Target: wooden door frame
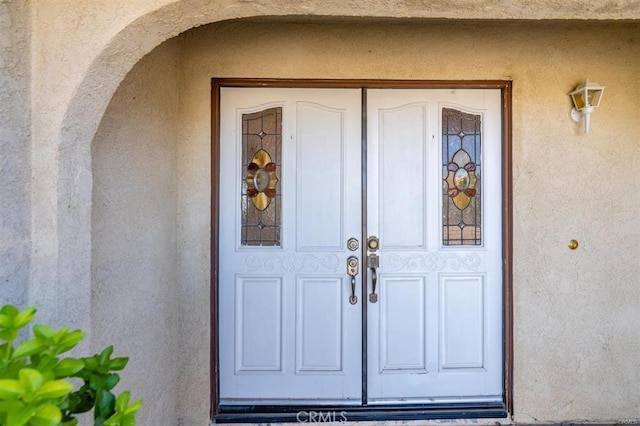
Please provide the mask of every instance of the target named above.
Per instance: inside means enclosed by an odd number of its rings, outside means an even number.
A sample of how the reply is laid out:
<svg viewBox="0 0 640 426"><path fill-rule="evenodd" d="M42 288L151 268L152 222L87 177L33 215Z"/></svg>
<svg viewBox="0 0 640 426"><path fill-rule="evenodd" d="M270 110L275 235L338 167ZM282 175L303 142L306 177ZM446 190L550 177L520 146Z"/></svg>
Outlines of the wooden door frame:
<svg viewBox="0 0 640 426"><path fill-rule="evenodd" d="M242 414L219 417L219 399L218 300L219 216L219 198L220 176L219 170L220 152L220 88L225 87L317 88L405 89L501 89L502 135L502 211L503 303L503 374L504 390L503 405L506 414L513 414L513 365L514 361L513 340L513 220L512 173L512 82L507 80L420 80L336 79L267 79L245 78L212 78L211 83L211 212L210 319L211 334L210 347L210 381L211 397L210 418L220 421L291 421L291 413L295 413L295 407L283 407L281 416L265 414L259 415ZM495 411L462 413L460 407L440 407L430 415L424 413L424 406L412 412L402 405L402 413L393 415L394 410L376 409L367 414L355 412L348 420L389 419L438 418L475 417L495 416ZM366 130L363 126L362 138L366 138Z"/></svg>

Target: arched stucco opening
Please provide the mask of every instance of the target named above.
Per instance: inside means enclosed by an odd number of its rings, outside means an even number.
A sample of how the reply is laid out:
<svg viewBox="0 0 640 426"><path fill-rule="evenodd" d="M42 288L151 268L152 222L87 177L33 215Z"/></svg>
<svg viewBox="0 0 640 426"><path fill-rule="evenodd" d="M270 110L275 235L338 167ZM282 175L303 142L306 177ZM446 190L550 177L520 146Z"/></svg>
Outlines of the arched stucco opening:
<svg viewBox="0 0 640 426"><path fill-rule="evenodd" d="M93 142L91 152L93 186L91 217L91 349L95 353L112 343L117 353L131 357L123 376L119 389L130 389L145 402L145 411L140 420L150 424L161 424L164 419L175 419L177 407L176 391L180 375L182 339L180 333L180 284L178 280L177 164L179 41L175 39L163 43L134 66L117 89L106 110Z"/></svg>
<svg viewBox="0 0 640 426"><path fill-rule="evenodd" d="M177 150L180 43L176 36L185 30L228 17L250 16L255 12L247 7L219 16L211 9L206 16L195 12L187 18L179 1L140 18L118 33L93 62L72 98L61 125L57 179L57 218L58 276L55 288L42 286L42 293L48 292L59 312L72 313L70 321L88 331L92 351L118 341L121 353L133 357L122 386L145 390L139 397L146 399L145 423L161 424L168 419L170 424L198 424L207 420L209 410L208 304L209 212L202 209L195 220L184 217L184 226L204 237L196 245L196 254L178 236L179 202L177 169L179 161ZM163 158L159 167L153 138L140 142L139 126L146 117L162 128ZM141 103L134 102L123 108L133 98L146 96L145 88L160 88L159 98L147 97L142 105L153 109L153 99L173 105L163 114L135 115ZM183 271L199 271L196 277L178 292L179 262ZM208 154L197 153L202 161L198 172L208 173ZM208 204L209 194L207 185L195 198ZM157 174L155 179L136 163L141 163ZM145 138L155 134L159 130L146 127ZM154 228L154 219L162 221L163 229ZM150 186L156 186L158 198L149 193ZM147 71L168 85L157 84ZM119 114L134 113L119 122ZM194 211L186 210L183 216L188 216ZM146 369L156 369L153 375Z"/></svg>
<svg viewBox="0 0 640 426"><path fill-rule="evenodd" d="M35 198L47 199L42 208L36 203L34 215L42 213L51 219L40 225L45 232L34 228L35 235L48 235L56 255L46 261L48 266L34 272L34 278L43 280L42 284L34 284L33 294L63 292L72 300L81 300L80 307L75 304L73 323L88 322L90 315L90 221L91 189L90 145L109 100L124 77L141 58L161 43L187 30L206 24L225 20L260 16L343 17L401 18L470 19L632 19L640 17L640 12L623 2L614 6L603 1L595 4L588 10L575 3L560 4L545 2L514 2L504 5L486 7L484 2L469 2L462 0L429 4L422 2L402 2L391 5L373 0L357 2L325 2L321 0L307 2L302 6L296 1L258 3L234 0L226 0L213 6L205 0L179 0L129 13L130 20L121 27L109 27L115 34L93 57L83 75L64 77L78 82L72 82L73 92L63 107L59 123L55 117L43 126L44 130L53 129L57 134L45 136L58 147L59 161L51 170L44 170L57 184L55 198L49 203L48 185L36 189ZM64 298L52 297L60 308L60 312L70 311L70 304ZM52 207L56 213L48 213Z"/></svg>
<svg viewBox="0 0 640 426"><path fill-rule="evenodd" d="M200 370L188 378L200 375L205 386L197 386L197 396L179 407L178 390L186 382L179 380L183 364L194 366L193 357L180 350L182 342L178 327L180 302L176 289L176 203L175 148L177 125L177 64L179 57L177 40L168 42L146 61L142 58L166 40L190 28L217 20L216 12L183 18L182 2L174 2L139 18L118 33L95 59L77 89L65 113L60 134L57 198L58 282L52 295L59 312L71 312L71 321L89 332L87 345L93 352L108 344L115 344L117 353L130 356L131 360L119 389L132 389L136 398L144 398L147 409L139 420L151 424L204 424L208 416L208 363L206 359L195 364ZM142 143L121 133L127 126L117 119L123 103L130 101L129 95L143 97L144 106L154 108L152 100L138 84L151 69L175 90L149 83L151 87L162 87L160 96L164 115L150 114L158 128L147 128ZM161 134L163 156L158 165L156 151L158 130ZM125 119L130 132L137 132L139 121ZM146 164L156 175L150 175L136 163ZM105 114L111 101L115 115ZM125 204L132 208L129 212L120 210ZM152 195L146 183L158 190ZM139 103L133 109L139 113ZM116 136L109 131L116 128ZM133 148L138 155L130 155ZM134 169L140 173L129 174Z"/></svg>
<svg viewBox="0 0 640 426"><path fill-rule="evenodd" d="M59 302L59 310L74 310L79 327L93 323L95 346L120 332L98 329L113 314L107 310L111 302L127 307L92 286L92 277L99 278L102 270L94 255L109 238L96 215L109 212L109 221L117 218L116 204L98 207L98 203L114 200L95 193L105 188L115 191L128 176L103 183L127 161L150 160L172 173L163 176L136 174L132 182L143 183L133 194L123 194L122 201L132 195L151 211L133 211L135 220L127 226L136 230L133 246L124 245L118 271L124 271L146 242L157 243L156 237L163 235L160 247L175 246L175 255L164 257L177 265L162 264L175 272L177 278L162 276L164 292L159 305L176 316L168 319L167 337L143 344L178 365L158 383L167 383L176 378L171 390L150 384L151 392L179 395L180 408L174 409L177 398L146 403L168 404L162 413L181 418L184 424L201 424L208 413L208 299L209 113L209 80L212 76L362 78L443 78L514 79L515 83L515 129L518 197L515 211L520 222L515 232L556 256L532 254L524 245L517 244L520 313L519 357L520 409L539 417L536 411L559 413L562 401L543 391L549 382L565 396L572 393L565 383L600 382L615 403L607 412L606 404L576 402L563 418L597 415L634 417L636 412L618 384L634 380L620 369L609 369L607 378L594 369L572 375L570 381L554 381L559 369L545 369L557 364L547 343L525 334L542 324L553 334L549 310L536 311L535 306L553 307L554 303L572 303L575 299L560 294L558 302L545 298L556 275L562 275L562 254L528 227L533 222L547 234L564 235L560 224L576 218L570 202L581 203L579 197L556 200L556 220L542 223L534 216L535 206L548 204L557 180L537 169L538 164L570 169L565 176L566 186L578 188L582 182L578 165L560 163L557 158L576 156L590 164L594 179L634 152L631 143L634 137L618 137L617 152L611 153L598 136L598 130L619 131L621 122L632 121L631 96L624 95L614 110L600 110L588 145L575 137L573 125L556 119L566 113L568 82L585 77L571 66L588 58L587 47L576 47L571 39L584 35L584 26L539 23L531 26L490 23L430 22L426 25L391 22L337 22L301 19L285 25L275 17L269 22L242 21L216 22L230 17L308 13L286 3L262 9L241 2L222 12L194 2L175 2L139 18L121 30L95 59L76 90L61 123L57 186L58 290L67 297ZM586 44L604 54L612 65L600 65L591 77L607 85L626 85L637 68L637 47L630 41L638 30L632 27L608 28L591 24ZM142 132L145 136L164 128L160 146L134 139L140 127L114 125L117 114L134 113L122 120L126 124L145 124L137 109L143 104L151 108L154 99L164 99L163 106L176 102L176 116ZM178 229L175 235L153 232L148 240L142 238L150 228L136 229L138 223L154 223L153 210L165 204L139 188L153 188L172 180L176 180L160 192L175 202L175 215L164 215L159 222ZM159 71L173 93L158 93L143 103L127 105L138 89L149 88L152 82L142 84L145 75L152 75ZM251 44L251 38L262 35L275 36L281 43L277 57L284 60L275 65L257 62L260 43ZM591 340L567 317L568 329L555 340L568 340L567 346L586 345ZM344 15L384 15L375 5L333 6L332 13ZM441 55L452 50L457 54L449 65L428 64L424 54ZM602 316L613 315L595 297L579 299ZM585 218L612 213L596 204L579 213ZM120 282L117 292L127 297L127 286L139 285L136 275ZM592 277L599 273L587 256L580 265ZM540 101L533 110L524 111L524 100L537 96ZM113 135L122 136L126 149L117 153L118 144L110 144ZM618 267L618 275L633 283L631 269ZM182 65L178 77L168 71L174 59ZM92 153L101 163L92 164L91 142L104 151ZM432 16L422 9L408 12L408 16ZM609 44L619 46L623 53L607 54ZM149 297L155 287L146 287L144 292L133 297ZM122 351L135 355L135 341ZM173 117L174 112L164 111L154 118ZM104 116L110 101L118 108ZM615 80L598 78L598 74L615 75ZM100 247L91 238L102 232ZM604 352L593 349L592 358L604 356ZM329 45L331 54L316 54ZM157 147L162 146L162 155L154 157ZM98 169L115 163L114 170ZM571 356L560 355L563 361L571 362ZM459 66L467 58L472 66ZM179 301L166 301L173 293ZM135 265L135 271L143 271L145 266ZM214 21L206 27L190 29ZM539 87L548 88L541 96Z"/></svg>
<svg viewBox="0 0 640 426"><path fill-rule="evenodd" d="M57 154L57 164L51 165L44 160L36 168L42 167L46 169L36 173L43 183L34 190L34 199L39 200L34 206L34 216L42 215L48 219L38 222L34 231L34 250L49 251L32 273L31 302L52 301L58 314L66 312L70 323L81 325L91 323L91 204L92 182L90 146L106 108L117 88L131 69L147 54L163 42L192 28L226 20L265 16L349 16L406 17L413 14L418 17L464 16L459 9L447 7L447 11L429 10L417 10L407 14L406 10L387 10L374 1L348 5L341 2L331 6L321 2L309 4L301 8L298 2L278 2L261 7L243 1L227 0L212 7L209 2L200 0L177 0L133 15L131 21L115 32L112 38L96 53L85 72L78 77L69 101L62 109L60 122L54 117L36 125L37 130L56 129L57 135L46 134L42 137L58 148L51 152ZM46 178L57 183L52 190ZM55 191L53 198L48 191Z"/></svg>
<svg viewBox="0 0 640 426"><path fill-rule="evenodd" d="M57 211L58 282L55 288L49 288L59 312L74 312L72 320L94 334L90 345L95 349L114 341L128 342L122 346L124 353L143 355L144 361L156 361L169 373L155 381L144 372L131 375L140 379L137 387L150 389L147 397L159 409L150 411L155 419L179 416L188 424L206 417L209 399L209 371L208 344L209 332L208 326L208 237L185 243L175 231L180 226L186 227L189 233L209 236L208 211L180 210L178 206L195 202L199 207L209 205L208 178L208 153L186 150L187 155L200 161L194 170L187 163L175 167L198 171L177 177L175 168L159 169L164 179L174 177L174 187L162 192L174 213L162 217L167 228L159 233L147 214L168 206L154 205L143 181L148 177L142 168L132 180L128 172L136 168L135 159L153 168L153 147L129 138L137 127L129 126L129 134L118 134L122 129L117 123L118 113L134 112L124 120L126 124L138 124L136 110L123 108L131 91L141 95L139 83L145 80L143 69L149 70L147 60L165 66L172 61L180 61L179 40L168 40L191 28L227 19L266 15L305 15L310 12L284 3L258 12L246 4L213 10L203 6L188 8L189 2L175 2L140 17L117 33L93 61L72 97L61 124L58 170ZM181 162L176 133L189 134L191 130L180 127L179 119L172 115L174 122L162 122L169 134L175 132L172 140L165 140L165 161ZM160 238L165 255L155 259L155 265L161 265L166 273L159 273L139 252ZM141 330L127 330L126 324L134 323L139 327L154 320L169 322L159 335ZM181 107L178 100L178 74L160 73L158 77L175 86L176 92L162 99L175 103L175 115ZM352 9L340 6L328 11L338 15L366 14L366 4ZM201 183L197 193L178 192L180 178ZM140 285L142 280L149 282L148 292L159 291L163 293L159 300L164 309L153 310L150 304L155 300ZM201 120L210 113L199 103L197 111ZM155 276L163 283L160 289L150 284ZM141 306L146 306L140 322L135 319ZM177 410L175 397L178 393L184 403ZM209 96L206 90L197 94L198 100ZM150 150L129 155L142 146ZM121 151L112 141L115 132ZM184 92L186 97L195 86L190 85ZM296 75L279 72L273 76L292 76ZM172 389L159 389L163 382ZM178 282L182 283L180 295L176 289ZM156 87L151 79L146 87ZM314 73L310 68L306 72L309 77ZM167 40L166 47L156 47ZM172 246L175 253L166 254ZM146 181L153 186L159 181Z"/></svg>

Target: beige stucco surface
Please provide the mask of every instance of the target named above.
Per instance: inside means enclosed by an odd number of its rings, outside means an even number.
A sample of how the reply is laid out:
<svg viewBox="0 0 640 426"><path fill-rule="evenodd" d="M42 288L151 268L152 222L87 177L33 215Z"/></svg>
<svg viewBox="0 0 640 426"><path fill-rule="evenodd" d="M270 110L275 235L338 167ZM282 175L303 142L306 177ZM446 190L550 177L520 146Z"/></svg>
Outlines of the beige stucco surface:
<svg viewBox="0 0 640 426"><path fill-rule="evenodd" d="M30 79L30 35L28 30L30 25L30 9L28 4L20 2L0 2L0 204L3 208L0 217L0 303L26 304L28 297L30 242L30 107L29 97Z"/></svg>
<svg viewBox="0 0 640 426"><path fill-rule="evenodd" d="M177 232L177 172L176 147L178 100L179 47L176 39L164 44L137 64L125 79L113 98L101 123L92 146L93 177L91 327L92 351L96 353L113 343L117 355L131 357L119 388L134 389L135 398L143 398L145 406L144 424L161 424L176 417L176 383L181 349L178 336L178 301L176 236Z"/></svg>
<svg viewBox="0 0 640 426"><path fill-rule="evenodd" d="M91 333L85 349L96 349L111 341L133 358L123 385L146 399L141 424L206 424L209 410L209 292L210 124L209 81L212 76L330 78L508 79L513 81L515 419L520 421L640 419L637 391L640 319L638 315L640 263L637 254L640 235L632 182L640 167L637 70L640 64L640 4L632 1L444 1L205 1L125 0L79 1L0 1L0 119L2 212L0 282L3 301L38 304L40 321L79 326ZM567 119L570 103L567 93L586 76L607 86L602 107L593 115L591 135ZM206 24L235 18L271 16L267 22L243 20ZM566 245L572 237L580 241L580 249L571 252Z"/></svg>
<svg viewBox="0 0 640 426"><path fill-rule="evenodd" d="M515 417L521 421L640 418L637 401L631 397L640 377L633 366L640 340L638 319L633 313L640 299L638 284L640 265L634 246L640 239L640 226L632 220L639 203L622 201L618 189L631 173L640 171L640 147L634 137L638 86L634 80L640 57L640 28L635 25L512 23L507 24L435 22L374 24L297 24L238 22L203 27L184 34L183 128L191 130L181 140L199 141L199 152L208 152L209 128L201 125L209 118L209 77L269 77L428 79L504 79L513 81L513 129L514 205ZM567 94L585 75L608 86L603 107L594 114L592 132L586 137L581 126L568 120L570 101ZM579 249L571 252L566 245L573 237L582 243ZM201 181L195 192L203 191Z"/></svg>

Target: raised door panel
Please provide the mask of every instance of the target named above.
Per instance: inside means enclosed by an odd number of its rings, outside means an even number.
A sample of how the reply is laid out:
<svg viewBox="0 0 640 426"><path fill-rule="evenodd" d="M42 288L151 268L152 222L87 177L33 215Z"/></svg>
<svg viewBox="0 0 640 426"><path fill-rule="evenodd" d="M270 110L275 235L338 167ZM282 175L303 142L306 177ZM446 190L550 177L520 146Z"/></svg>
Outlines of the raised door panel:
<svg viewBox="0 0 640 426"><path fill-rule="evenodd" d="M236 350L236 372L282 371L282 321L283 317L282 306L282 277L261 277L239 276L236 280L236 297L235 302L236 324L236 334L235 338Z"/></svg>
<svg viewBox="0 0 640 426"><path fill-rule="evenodd" d="M343 304L345 286L343 278L339 276L331 277L318 277L300 276L297 282L297 314L296 318L297 336L296 349L297 357L297 372L301 374L320 371L329 372L343 372L344 343L343 338L344 319Z"/></svg>
<svg viewBox="0 0 640 426"><path fill-rule="evenodd" d="M344 138L344 116L347 111L309 103L298 103L297 144L297 184L296 188L297 214L296 239L298 250L310 251L340 250L344 244Z"/></svg>
<svg viewBox="0 0 640 426"><path fill-rule="evenodd" d="M414 103L394 108L378 110L378 115L379 189L380 240L382 249L400 249L423 248L426 243L426 203L425 182L427 166L425 131L427 124L427 105L423 103Z"/></svg>
<svg viewBox="0 0 640 426"><path fill-rule="evenodd" d="M446 275L440 277L440 340L440 368L449 370L458 369L484 368L484 350L486 337L485 322L485 311L484 276L450 276Z"/></svg>
<svg viewBox="0 0 640 426"><path fill-rule="evenodd" d="M380 309L384 314L380 316L380 364L378 369L381 374L394 374L401 372L426 373L427 364L426 345L427 338L426 333L427 324L426 303L426 287L424 277L418 276L392 276L383 275L379 278L381 283L380 296Z"/></svg>

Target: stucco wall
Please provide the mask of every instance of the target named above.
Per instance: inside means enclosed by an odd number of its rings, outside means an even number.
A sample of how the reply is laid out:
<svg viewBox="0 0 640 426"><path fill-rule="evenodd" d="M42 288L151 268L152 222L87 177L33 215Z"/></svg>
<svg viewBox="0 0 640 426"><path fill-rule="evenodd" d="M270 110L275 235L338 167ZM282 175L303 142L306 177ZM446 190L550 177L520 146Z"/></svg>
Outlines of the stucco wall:
<svg viewBox="0 0 640 426"><path fill-rule="evenodd" d="M121 376L123 382L115 389L132 391L132 398L144 400L144 408L139 416L140 425L163 425L176 424L176 382L178 375L178 357L181 352L178 333L178 300L176 243L177 225L176 196L177 172L176 144L178 107L179 45L176 39L160 46L136 65L118 88L102 120L92 147L93 180L91 329L93 354L110 344L115 346L115 356L130 356L129 364Z"/></svg>
<svg viewBox="0 0 640 426"><path fill-rule="evenodd" d="M506 78L514 80L515 215L516 419L638 418L633 391L639 375L635 363L638 343L636 311L639 261L634 257L640 238L634 216L633 186L624 183L639 170L636 109L640 87L633 78L638 59L638 25L582 24L521 22L504 27L482 23L468 27L457 21L442 21L438 24L373 27L309 25L294 26L227 24L186 32L184 74L190 78L178 90L185 95L180 106L177 185L177 268L180 308L181 378L173 397L183 403L177 414L185 424L204 424L208 409L208 346L201 343L207 336L208 235L207 210L208 204L208 87L210 76L442 78ZM28 279L29 302L40 306L40 321L84 327L106 316L92 310L92 260L96 259L92 244L93 175L90 147L105 110L119 84L142 57L164 41L196 26L226 19L256 16L293 16L328 23L332 17L475 19L639 19L640 6L636 0L506 1L465 0L429 1L255 0L162 0L0 1L0 113L2 152L2 277L15 277L15 282ZM594 116L591 135L585 138L567 118L569 103L566 93L585 76L608 86L603 106ZM275 36L283 45L270 45L280 62L259 62L263 36ZM2 283L2 298L23 301L26 288ZM581 248L573 253L566 250L568 238L580 239ZM91 325L97 347L104 329ZM134 124L141 117L136 113L122 120ZM178 423L169 413L165 425ZM113 127L102 136L110 140ZM145 87L139 74L135 84ZM12 144L6 145L7 130Z"/></svg>
<svg viewBox="0 0 640 426"><path fill-rule="evenodd" d="M630 175L640 172L640 146L635 135L640 131L636 110L640 86L636 81L636 71L640 65L640 27L636 25L588 24L414 22L377 24L281 23L235 22L210 25L184 33L184 75L180 141L190 141L184 148L190 158L209 155L210 77L378 78L405 79L513 79L513 102L515 354L515 419L522 421L640 418L640 409L634 396L640 374L633 366L640 348L640 317L634 314L640 300L637 284L640 268L636 247L640 240L640 226L633 218L639 204L623 195ZM569 120L570 99L566 94L587 76L607 86L602 106L593 116L591 133L586 137L582 126ZM200 233L207 220L208 199L202 196L187 208L201 213L200 228L184 229L181 240L194 248L202 262L206 261L206 240ZM200 165L196 174L185 161L180 167L179 176L190 176L182 181L178 191L198 195L208 191L209 173ZM207 281L208 269L191 264L180 272L200 283ZM193 343L195 359L207 360L209 347ZM580 241L580 249L571 252L566 245L572 237ZM207 327L203 313L198 320L202 327ZM205 382L200 384L202 393L207 391Z"/></svg>
<svg viewBox="0 0 640 426"><path fill-rule="evenodd" d="M347 17L467 19L587 19L604 20L639 19L640 5L636 0L594 0L586 3L582 0L563 1L527 0L487 2L483 0L454 0L426 2L421 0L364 0L347 2L340 0L310 0L302 3L297 0L221 0L213 3L209 0L112 0L78 1L34 0L31 29L32 39L31 64L32 133L31 182L31 261L29 291L31 303L51 307L40 316L44 321L65 319L68 323L80 325L90 322L91 262L91 178L89 146L105 109L115 90L128 71L147 53L164 41L194 27L212 22L254 16Z"/></svg>
<svg viewBox="0 0 640 426"><path fill-rule="evenodd" d="M30 206L31 202L30 185L30 151L30 101L29 97L30 79L30 4L25 2L0 2L0 305L7 303L22 305L28 301L28 291L30 255Z"/></svg>
<svg viewBox="0 0 640 426"><path fill-rule="evenodd" d="M112 341L125 352L145 360L145 366L123 383L145 398L145 415L165 421L171 417L184 424L201 424L208 415L209 375L209 283L210 81L211 76L338 78L513 79L514 83L515 352L515 419L522 421L640 418L636 402L629 396L640 376L631 368L640 338L638 319L632 314L639 298L636 286L640 264L633 254L640 237L640 227L631 220L635 203L620 203L616 182L623 182L630 171L640 169L639 149L633 138L638 129L633 109L639 90L633 79L639 61L637 25L590 24L587 37L582 25L458 23L364 24L231 22L194 29L155 50L128 75L111 102L94 143L93 266L92 328L95 349ZM602 108L594 114L591 134L585 137L581 126L568 120L569 92L583 77L588 64L590 78L608 86ZM148 210L140 207L151 201L154 186L160 184L162 203ZM177 388L167 387L168 377L155 372L177 367ZM571 237L579 240L582 246L573 253L565 246ZM176 414L166 407L172 393L180 405ZM153 216L159 211L166 213L159 228ZM177 320L174 336L163 324ZM126 304L135 304L137 312L127 316ZM576 47L573 40L581 36L586 47ZM171 288L171 273L177 273L177 287ZM117 327L113 323L113 306L118 306ZM161 147L165 161L158 161L156 149ZM177 243L177 259L167 252ZM163 417L154 417L158 407L164 407ZM175 300L179 300L180 317L176 316ZM164 400L158 400L158 390L162 388ZM180 79L174 68L179 59ZM180 100L176 119L177 92ZM177 234L172 241L171 225Z"/></svg>

